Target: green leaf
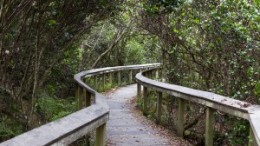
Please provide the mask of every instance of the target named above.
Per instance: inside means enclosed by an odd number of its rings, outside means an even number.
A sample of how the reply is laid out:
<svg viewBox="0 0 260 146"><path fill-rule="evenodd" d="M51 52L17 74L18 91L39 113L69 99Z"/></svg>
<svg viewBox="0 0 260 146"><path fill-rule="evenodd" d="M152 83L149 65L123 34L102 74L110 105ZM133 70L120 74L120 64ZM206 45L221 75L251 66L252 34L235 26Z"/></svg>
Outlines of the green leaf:
<svg viewBox="0 0 260 146"><path fill-rule="evenodd" d="M192 21L196 24L200 24L200 20L199 19L195 19Z"/></svg>
<svg viewBox="0 0 260 146"><path fill-rule="evenodd" d="M260 0L254 0L255 4L258 6L260 6Z"/></svg>
<svg viewBox="0 0 260 146"><path fill-rule="evenodd" d="M57 24L57 21L52 19L51 20L47 20L49 21L47 22L49 26L52 26Z"/></svg>
<svg viewBox="0 0 260 146"><path fill-rule="evenodd" d="M260 96L260 81L256 83L255 86L255 94L256 96Z"/></svg>

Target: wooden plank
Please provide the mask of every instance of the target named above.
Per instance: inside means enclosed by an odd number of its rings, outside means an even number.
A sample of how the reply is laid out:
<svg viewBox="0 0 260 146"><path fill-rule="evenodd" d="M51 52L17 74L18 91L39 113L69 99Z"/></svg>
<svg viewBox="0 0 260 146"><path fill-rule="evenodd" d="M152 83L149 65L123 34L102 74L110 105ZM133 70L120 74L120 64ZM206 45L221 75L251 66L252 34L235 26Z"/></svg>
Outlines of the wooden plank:
<svg viewBox="0 0 260 146"><path fill-rule="evenodd" d="M156 119L156 123L159 124L161 123L162 107L162 92L157 92L157 105L156 116L157 114Z"/></svg>
<svg viewBox="0 0 260 146"><path fill-rule="evenodd" d="M259 123L260 119L260 106L258 105L259 106L255 106L255 107L250 109L249 114L249 122L251 127L252 133L254 136L254 145L256 146L260 146L260 121Z"/></svg>
<svg viewBox="0 0 260 146"><path fill-rule="evenodd" d="M95 145L98 146L105 146L106 144L106 124L105 124L101 125L101 126L97 128L96 133L96 141Z"/></svg>
<svg viewBox="0 0 260 146"><path fill-rule="evenodd" d="M91 105L91 98L92 96L90 92L86 92L86 97L85 95L86 101L85 100L86 104L86 108L87 107Z"/></svg>
<svg viewBox="0 0 260 146"><path fill-rule="evenodd" d="M213 146L214 130L214 109L207 107L206 112L206 123L205 127L206 125L205 130L205 146Z"/></svg>
<svg viewBox="0 0 260 146"><path fill-rule="evenodd" d="M84 84L83 78L95 76L95 89L99 88L98 87L98 81L97 76L105 72L114 72L126 70L137 70L149 67L152 68L156 68L160 66L160 64L149 64L139 65L123 66L111 67L96 69L89 70L87 71L83 71L75 75L74 74L74 78L77 83L76 91L75 95L78 100L79 108L83 102L82 103L82 98L91 99L86 97L90 96L95 96L95 104L83 109L73 113L65 117L55 121L34 129L2 143L0 145L7 146L12 146L23 145L27 146L33 145L31 146L54 145L68 145L78 139L90 132L91 132L102 125L104 125L108 119L109 109L102 95L101 95L93 89L88 86L85 82ZM83 93L83 88L87 92ZM86 105L88 105L88 101L86 99ZM86 93L86 96L82 96L82 95Z"/></svg>
<svg viewBox="0 0 260 146"><path fill-rule="evenodd" d="M49 123L25 133L18 136L14 138L4 142L0 144L2 146L32 146L55 145L68 145L73 142L87 134L91 132L108 121L108 109L102 108L100 107L102 106L92 106L88 108L85 108L70 115L55 121Z"/></svg>
<svg viewBox="0 0 260 146"><path fill-rule="evenodd" d="M81 109L87 106L86 103L87 98L86 100L87 93L85 92L87 92L86 89L82 88L82 98L81 96L82 100L81 103L82 101L82 105Z"/></svg>
<svg viewBox="0 0 260 146"><path fill-rule="evenodd" d="M166 93L170 94L170 95L190 101L203 105L207 106L212 108L235 116L240 117L244 119L248 119L249 118L248 111L252 105L249 103L226 97L210 92L198 90L181 86L157 81L147 78L141 74L140 73L136 75L137 82L149 88Z"/></svg>
<svg viewBox="0 0 260 146"><path fill-rule="evenodd" d="M185 112L185 102L184 100L179 98L178 100L177 98L178 104L177 119L177 133L179 137L183 137L184 132L184 128Z"/></svg>
<svg viewBox="0 0 260 146"><path fill-rule="evenodd" d="M137 98L141 98L141 86L138 82L137 85Z"/></svg>
<svg viewBox="0 0 260 146"><path fill-rule="evenodd" d="M111 71L109 74L109 78L110 88L112 88L113 84L112 86L113 82L113 73Z"/></svg>
<svg viewBox="0 0 260 146"><path fill-rule="evenodd" d="M106 88L105 90L106 84L106 80L105 73L103 73L103 79L102 77L103 85L102 83L103 92L105 92Z"/></svg>
<svg viewBox="0 0 260 146"><path fill-rule="evenodd" d="M159 80L159 70L157 69L155 73L155 80Z"/></svg>
<svg viewBox="0 0 260 146"><path fill-rule="evenodd" d="M94 76L95 84L95 90L99 89L98 88L98 79L97 75Z"/></svg>
<svg viewBox="0 0 260 146"><path fill-rule="evenodd" d="M143 89L143 103L144 101L143 106L143 113L145 116L148 115L148 91L147 87L144 86Z"/></svg>
<svg viewBox="0 0 260 146"><path fill-rule="evenodd" d="M118 78L118 86L122 85L121 84L121 72L119 71L117 72Z"/></svg>
<svg viewBox="0 0 260 146"><path fill-rule="evenodd" d="M248 146L254 146L254 140L255 142L254 138L254 135L252 129L253 128L250 128L249 135Z"/></svg>
<svg viewBox="0 0 260 146"><path fill-rule="evenodd" d="M131 69L129 72L129 84L133 83L132 82L132 79L133 73Z"/></svg>

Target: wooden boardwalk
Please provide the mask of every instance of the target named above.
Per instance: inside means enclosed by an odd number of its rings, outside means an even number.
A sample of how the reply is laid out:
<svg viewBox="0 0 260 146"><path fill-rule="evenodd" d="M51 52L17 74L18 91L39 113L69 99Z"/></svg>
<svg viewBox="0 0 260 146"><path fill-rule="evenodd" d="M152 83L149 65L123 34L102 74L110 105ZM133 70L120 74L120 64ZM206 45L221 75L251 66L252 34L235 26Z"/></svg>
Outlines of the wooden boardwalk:
<svg viewBox="0 0 260 146"><path fill-rule="evenodd" d="M160 126L158 126L151 121L147 120L142 114L142 113L135 108L135 103L131 102L136 95L136 85L128 85L130 86L122 87L107 94L108 98L108 103L110 107L110 113L108 125L107 130L107 145L110 146L169 146L174 146L172 145L180 146L184 146L188 144L180 138L174 136L165 130Z"/></svg>

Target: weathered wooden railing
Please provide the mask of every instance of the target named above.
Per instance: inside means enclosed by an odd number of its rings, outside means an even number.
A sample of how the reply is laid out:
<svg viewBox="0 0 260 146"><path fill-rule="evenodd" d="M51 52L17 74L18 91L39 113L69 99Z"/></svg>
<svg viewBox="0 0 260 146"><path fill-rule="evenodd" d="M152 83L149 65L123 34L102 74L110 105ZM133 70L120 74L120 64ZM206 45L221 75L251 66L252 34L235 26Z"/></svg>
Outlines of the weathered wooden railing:
<svg viewBox="0 0 260 146"><path fill-rule="evenodd" d="M113 73L117 73L117 81L120 86L121 82L121 71L129 71L129 77L128 77L130 84L132 81L133 71L145 70L147 69L158 68L161 64L146 64L142 65L120 66L114 67L110 67L90 70L81 72L75 75L74 78L76 82L78 87L76 93L78 100L80 110L65 117L58 120L54 121L13 138L2 143L0 143L1 146L32 146L55 145L67 145L88 134L96 130L96 139L95 144L98 146L105 146L106 123L109 118L109 108L107 104L103 95L99 93L84 82L84 79L90 77L95 77L95 85L97 85L97 76L102 76L103 89L105 88L105 84L106 80L105 78L109 73L109 82L112 82Z"/></svg>
<svg viewBox="0 0 260 146"><path fill-rule="evenodd" d="M176 97L178 101L177 118L177 132L180 137L183 137L184 130L185 114L185 102L190 101L202 105L206 107L206 114L205 137L205 146L213 146L214 128L214 112L219 111L238 117L248 120L251 126L250 131L250 135L249 146L257 145L260 146L260 105L252 105L249 103L233 99L209 92L198 90L176 85L165 83L151 79L150 79L154 73L153 72L158 70L149 70L144 72L136 74L137 86L137 97L142 97L144 102L143 105L144 116L148 110L147 104L148 98L148 88L157 91L158 94L157 99L157 110L156 114L157 122L159 123L161 119L162 103L162 93L167 93L172 97ZM143 86L143 92L141 92L141 86Z"/></svg>

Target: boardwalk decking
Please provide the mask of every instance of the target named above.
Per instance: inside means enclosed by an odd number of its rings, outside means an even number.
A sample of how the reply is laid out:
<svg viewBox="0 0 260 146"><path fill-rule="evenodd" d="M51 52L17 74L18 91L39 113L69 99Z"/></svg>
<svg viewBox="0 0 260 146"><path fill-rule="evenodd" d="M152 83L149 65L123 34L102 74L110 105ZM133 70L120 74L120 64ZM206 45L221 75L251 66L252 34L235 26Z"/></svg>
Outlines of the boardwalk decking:
<svg viewBox="0 0 260 146"><path fill-rule="evenodd" d="M158 128L154 123L148 120L137 111L134 105L136 103L130 103L136 94L136 85L131 85L124 87L122 87L113 92L108 93L108 103L110 107L110 113L108 125L107 130L107 145L110 146L166 146L170 146L174 145L179 146L183 146L188 145L183 140L177 137L173 137L168 135L170 134L165 131L162 131L162 128ZM171 139L167 138L171 137Z"/></svg>

